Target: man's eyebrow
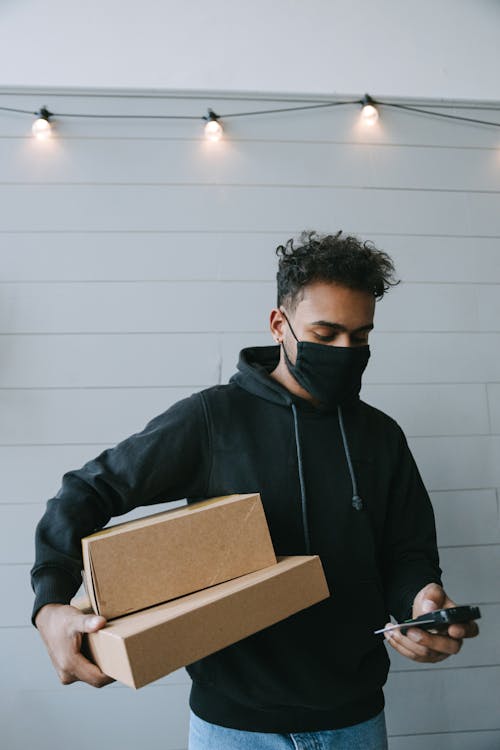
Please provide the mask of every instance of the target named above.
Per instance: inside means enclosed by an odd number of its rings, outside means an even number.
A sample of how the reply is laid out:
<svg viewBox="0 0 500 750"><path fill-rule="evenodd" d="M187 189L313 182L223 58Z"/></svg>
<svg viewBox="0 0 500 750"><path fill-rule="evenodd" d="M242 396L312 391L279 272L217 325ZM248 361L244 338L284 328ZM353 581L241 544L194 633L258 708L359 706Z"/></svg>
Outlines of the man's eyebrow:
<svg viewBox="0 0 500 750"><path fill-rule="evenodd" d="M349 330L343 325L339 323L322 320L313 321L310 325L319 325L331 328L337 331L345 332ZM359 333L357 332L372 330L375 324L371 323L359 327L353 330L352 333Z"/></svg>

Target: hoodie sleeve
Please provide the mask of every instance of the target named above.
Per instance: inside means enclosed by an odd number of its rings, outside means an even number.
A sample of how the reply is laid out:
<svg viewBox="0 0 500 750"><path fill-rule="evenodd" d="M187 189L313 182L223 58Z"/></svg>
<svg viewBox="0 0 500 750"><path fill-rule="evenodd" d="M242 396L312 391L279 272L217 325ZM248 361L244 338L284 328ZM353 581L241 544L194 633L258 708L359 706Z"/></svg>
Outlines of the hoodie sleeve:
<svg viewBox="0 0 500 750"><path fill-rule="evenodd" d="M40 608L48 603L68 603L82 584L81 571L83 566L81 546L81 538L103 528L112 517L124 514L136 507L177 500L189 497L206 497L211 461L211 455L208 422L203 397L198 392L175 403L171 407L148 422L142 431L135 433L88 461L80 468L66 472L62 478L62 484L56 495L47 501L46 509L35 529L35 561L30 573L35 599L31 617L32 624L36 627L35 617Z"/></svg>
<svg viewBox="0 0 500 750"><path fill-rule="evenodd" d="M398 424L399 441L395 469L391 485L384 537L383 552L384 560L383 565L386 602L390 613L400 622L412 617L412 606L415 595L428 583L435 582L442 585L442 570L439 565L434 512L430 499L403 432Z"/></svg>

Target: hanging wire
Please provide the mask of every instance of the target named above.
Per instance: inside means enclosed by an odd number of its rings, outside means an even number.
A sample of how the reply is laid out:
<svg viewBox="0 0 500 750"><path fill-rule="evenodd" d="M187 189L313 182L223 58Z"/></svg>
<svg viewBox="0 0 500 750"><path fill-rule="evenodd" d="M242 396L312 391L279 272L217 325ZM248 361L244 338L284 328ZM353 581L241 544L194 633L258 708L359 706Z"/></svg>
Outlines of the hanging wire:
<svg viewBox="0 0 500 750"><path fill-rule="evenodd" d="M456 115L451 115L444 113L436 112L432 112L418 108L400 104L381 102L374 102L386 106L404 109L408 110L432 115L433 116L469 122L500 127L500 122L496 122L488 121Z"/></svg>
<svg viewBox="0 0 500 750"><path fill-rule="evenodd" d="M363 105L365 98L352 100L317 103L291 107L285 107L239 112L232 112L217 115L219 119L224 120L237 117L248 117L296 111L300 111L349 105L350 104ZM55 112L47 112L51 117L60 117L126 119L199 120L207 117L194 115L128 114L73 113ZM414 106L380 100L369 97L374 106L386 106L448 119L496 127L500 127L500 122L491 121L438 112ZM472 109L480 110L486 108L480 105L440 104L428 104L429 107L451 107L458 108L462 106ZM0 110L37 116L38 112L24 109L0 106ZM500 107L496 108L490 107L493 111L500 111Z"/></svg>

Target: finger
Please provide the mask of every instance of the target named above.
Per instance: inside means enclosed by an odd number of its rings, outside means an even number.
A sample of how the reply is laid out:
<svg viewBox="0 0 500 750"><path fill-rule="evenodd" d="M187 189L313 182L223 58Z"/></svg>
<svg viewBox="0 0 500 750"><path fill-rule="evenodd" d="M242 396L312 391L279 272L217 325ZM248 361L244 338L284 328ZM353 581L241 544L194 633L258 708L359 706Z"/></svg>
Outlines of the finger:
<svg viewBox="0 0 500 750"><path fill-rule="evenodd" d="M457 653L460 649L462 645L461 639L453 638L446 635L434 634L417 627L412 627L407 630L407 635L401 635L402 638L440 653L445 653L449 655ZM405 645L409 648L409 644L405 641Z"/></svg>
<svg viewBox="0 0 500 750"><path fill-rule="evenodd" d="M82 654L78 653L74 655L71 664L71 672L76 678L90 684L95 687L102 687L105 685L115 681L115 680L104 673L94 664L87 659Z"/></svg>
<svg viewBox="0 0 500 750"><path fill-rule="evenodd" d="M448 626L448 633L450 637L455 638L465 638L474 637L479 634L479 627L475 621L471 621L467 623L459 623Z"/></svg>
<svg viewBox="0 0 500 750"><path fill-rule="evenodd" d="M387 639L392 647L401 654L415 661L422 662L436 662L441 661L448 657L448 654L439 654L428 649L422 650L420 646L415 649L414 647L408 648L401 639L395 638L393 635L387 638ZM419 652L418 648L420 648L421 652Z"/></svg>
<svg viewBox="0 0 500 750"><path fill-rule="evenodd" d="M399 646L404 652L405 656L409 656L416 661L428 661L433 660L441 655L438 652L412 640L398 631L394 631L391 640L392 645L399 649ZM449 655L446 653L445 658Z"/></svg>

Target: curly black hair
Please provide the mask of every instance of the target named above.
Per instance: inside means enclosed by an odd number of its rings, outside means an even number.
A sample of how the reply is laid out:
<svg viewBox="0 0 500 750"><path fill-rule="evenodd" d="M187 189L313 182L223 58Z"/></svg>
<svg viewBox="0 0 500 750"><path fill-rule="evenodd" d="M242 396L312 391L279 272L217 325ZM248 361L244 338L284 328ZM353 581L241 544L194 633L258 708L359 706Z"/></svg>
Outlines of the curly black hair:
<svg viewBox="0 0 500 750"><path fill-rule="evenodd" d="M277 283L277 305L286 304L292 312L303 297L304 286L314 281L334 282L353 289L370 292L379 300L390 287L400 283L395 278L395 268L392 260L388 254L374 246L369 248L370 241L362 241L354 235L341 236L342 229L334 235L328 234L320 235L314 230L305 230L300 233L299 245L295 246L293 237L275 249L276 254L279 258L279 267L276 275Z"/></svg>

